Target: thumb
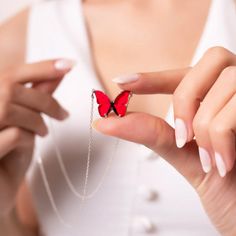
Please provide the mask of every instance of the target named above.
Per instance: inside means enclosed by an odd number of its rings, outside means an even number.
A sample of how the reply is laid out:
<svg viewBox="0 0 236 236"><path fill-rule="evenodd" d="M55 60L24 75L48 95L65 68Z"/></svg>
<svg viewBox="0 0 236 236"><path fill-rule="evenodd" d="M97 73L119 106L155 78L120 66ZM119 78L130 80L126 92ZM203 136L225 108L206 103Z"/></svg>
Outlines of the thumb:
<svg viewBox="0 0 236 236"><path fill-rule="evenodd" d="M174 129L164 120L160 118L147 114L143 113L130 113L124 117L120 118L115 116L110 116L109 118L101 119L96 120L93 124L93 128L102 133L108 135L113 136L130 141L142 144L148 147L161 156L175 168L195 187L199 184L199 182L205 174L202 170L198 155L198 151L197 146L195 141L190 142L180 149L176 147Z"/></svg>

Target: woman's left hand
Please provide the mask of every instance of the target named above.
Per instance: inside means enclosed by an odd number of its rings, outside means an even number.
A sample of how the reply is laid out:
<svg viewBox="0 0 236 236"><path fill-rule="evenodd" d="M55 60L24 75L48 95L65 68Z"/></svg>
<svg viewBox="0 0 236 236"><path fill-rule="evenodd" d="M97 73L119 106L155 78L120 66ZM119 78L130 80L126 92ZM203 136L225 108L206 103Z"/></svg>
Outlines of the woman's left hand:
<svg viewBox="0 0 236 236"><path fill-rule="evenodd" d="M105 134L114 136L131 141L143 144L155 151L177 169L190 183L197 191L206 210L216 228L224 235L231 236L236 235L236 227L235 223L236 215L236 168L234 164L236 155L236 143L235 139L236 129L236 55L221 47L214 47L207 51L197 65L191 68L163 72L145 73L141 73L131 76L127 76L114 79L123 90L129 90L136 94L145 94L166 93L173 94L173 102L175 121L175 130L163 119L143 113L131 113L122 118L111 116L110 118L97 120L93 126L99 131Z"/></svg>

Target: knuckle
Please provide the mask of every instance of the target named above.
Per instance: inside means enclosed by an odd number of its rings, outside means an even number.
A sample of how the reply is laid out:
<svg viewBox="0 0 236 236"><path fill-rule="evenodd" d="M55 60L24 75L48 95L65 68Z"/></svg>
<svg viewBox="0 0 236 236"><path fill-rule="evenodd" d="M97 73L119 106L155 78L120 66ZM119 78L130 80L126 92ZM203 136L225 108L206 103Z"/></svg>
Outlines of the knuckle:
<svg viewBox="0 0 236 236"><path fill-rule="evenodd" d="M226 67L222 72L221 74L225 80L226 77L227 78L234 79L235 81L236 77L236 67L234 66L230 66Z"/></svg>
<svg viewBox="0 0 236 236"><path fill-rule="evenodd" d="M221 123L216 120L213 120L210 125L209 128L209 130L210 136L216 138L214 137L218 136L216 137L223 136L227 133L228 129L225 125Z"/></svg>
<svg viewBox="0 0 236 236"><path fill-rule="evenodd" d="M167 150L168 149L170 145L163 139L159 138L161 133L165 133L166 131L166 126L164 121L162 120L156 119L153 124L152 133L150 136L152 138L148 139L147 147L148 145L150 148L159 150L160 149L166 149L166 146L168 146Z"/></svg>
<svg viewBox="0 0 236 236"><path fill-rule="evenodd" d="M205 56L210 58L212 60L213 57L214 59L214 60L224 64L228 64L230 61L232 57L232 53L223 47L219 46L215 46L210 48L206 51Z"/></svg>
<svg viewBox="0 0 236 236"><path fill-rule="evenodd" d="M145 73L140 72L139 74L138 72L139 79L147 79L147 74Z"/></svg>
<svg viewBox="0 0 236 236"><path fill-rule="evenodd" d="M186 103L186 94L182 91L180 92L177 88L173 94L173 99L174 105L178 104L182 104Z"/></svg>
<svg viewBox="0 0 236 236"><path fill-rule="evenodd" d="M210 121L209 120L209 119L202 117L201 118L197 116L195 116L193 120L193 130L196 137L198 137L205 134L208 130Z"/></svg>
<svg viewBox="0 0 236 236"><path fill-rule="evenodd" d="M229 51L223 47L219 46L215 46L213 47L212 47L207 50L205 54L208 55L221 57L226 55L227 53L227 56Z"/></svg>

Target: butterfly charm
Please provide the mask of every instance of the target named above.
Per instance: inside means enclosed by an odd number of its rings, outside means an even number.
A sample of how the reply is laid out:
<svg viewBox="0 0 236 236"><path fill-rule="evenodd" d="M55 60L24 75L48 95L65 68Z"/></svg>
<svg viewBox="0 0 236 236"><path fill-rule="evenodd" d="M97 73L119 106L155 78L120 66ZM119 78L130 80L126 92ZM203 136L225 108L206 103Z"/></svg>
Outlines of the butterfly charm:
<svg viewBox="0 0 236 236"><path fill-rule="evenodd" d="M97 101L98 107L98 111L101 117L108 117L108 114L113 110L116 115L120 117L123 117L126 113L129 100L132 95L133 94L129 91L123 91L116 97L114 101L111 101L107 95L101 91L97 90L93 90L93 92L92 96L95 95Z"/></svg>

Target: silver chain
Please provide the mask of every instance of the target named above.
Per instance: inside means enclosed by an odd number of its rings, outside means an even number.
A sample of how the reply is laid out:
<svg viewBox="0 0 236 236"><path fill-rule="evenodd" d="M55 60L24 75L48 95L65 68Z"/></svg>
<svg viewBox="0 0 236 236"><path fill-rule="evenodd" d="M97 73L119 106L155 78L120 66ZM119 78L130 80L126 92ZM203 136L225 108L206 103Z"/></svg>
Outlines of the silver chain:
<svg viewBox="0 0 236 236"><path fill-rule="evenodd" d="M76 189L70 178L66 169L65 166L62 156L56 141L55 131L52 123L51 119L49 119L49 123L52 136L53 142L55 149L58 162L64 177L72 193L77 197L84 200L87 199L91 199L99 190L101 188L105 178L111 166L113 160L116 154L119 142L119 139L116 140L114 148L114 151L110 157L102 177L97 186L93 191L89 194L86 193L88 184L90 165L92 152L93 144L93 131L92 124L94 116L94 96L92 92L91 103L90 117L89 126L89 139L88 143L87 162L85 176L84 182L83 193L81 193L77 190Z"/></svg>
<svg viewBox="0 0 236 236"><path fill-rule="evenodd" d="M72 225L68 224L63 218L60 213L54 198L50 187L46 173L42 159L41 154L40 156L39 150L38 152L36 148L37 156L37 162L39 166L40 172L42 176L43 181L46 191L47 194L52 207L54 212L56 215L58 219L61 224L68 228L72 228Z"/></svg>
<svg viewBox="0 0 236 236"><path fill-rule="evenodd" d="M49 125L51 130L52 138L53 143L55 148L57 159L63 175L68 185L68 186L74 195L79 198L82 199L82 202L87 199L89 199L93 197L99 190L103 184L106 176L111 166L114 157L116 153L119 142L119 139L116 140L114 150L108 162L105 170L103 175L96 188L91 193L87 195L87 190L89 175L91 158L93 143L93 131L92 124L94 116L94 94L92 91L91 100L90 120L89 125L89 137L87 157L87 161L85 177L84 181L83 194L79 193L74 186L69 177L68 173L64 164L62 156L58 146L56 142L56 138L52 122L52 121L49 117ZM53 209L59 221L65 226L71 228L72 226L66 222L60 214L51 190L46 173L40 153L38 151L37 156L37 161L42 177L45 187L48 196Z"/></svg>
<svg viewBox="0 0 236 236"><path fill-rule="evenodd" d="M91 98L91 106L90 115L89 132L89 140L88 147L87 160L87 164L85 178L83 194L83 200L85 199L87 192L88 180L89 176L90 164L92 150L93 138L93 130L92 125L94 114L94 91L92 91Z"/></svg>

